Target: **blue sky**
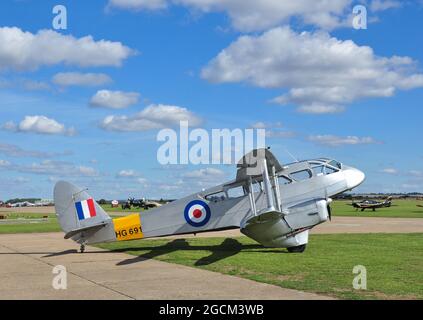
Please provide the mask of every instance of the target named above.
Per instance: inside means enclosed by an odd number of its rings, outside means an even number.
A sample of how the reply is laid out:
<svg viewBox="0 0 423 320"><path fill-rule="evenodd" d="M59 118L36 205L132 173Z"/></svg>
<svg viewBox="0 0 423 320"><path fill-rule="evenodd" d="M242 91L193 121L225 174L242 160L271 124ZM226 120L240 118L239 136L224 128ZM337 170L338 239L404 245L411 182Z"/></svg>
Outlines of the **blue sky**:
<svg viewBox="0 0 423 320"><path fill-rule="evenodd" d="M201 128L247 128L263 125L270 134L266 142L283 163L292 161L286 150L299 159L331 157L365 171L367 179L357 192L404 192L423 191L423 143L421 137L423 86L423 44L421 40L423 5L418 1L373 0L363 1L342 0L333 5L319 5L319 0L298 1L295 10L290 9L287 1L265 0L261 1L211 0L207 2L195 0L145 0L39 1L1 1L0 9L0 199L29 196L51 198L55 180L64 179L88 187L96 197L114 198L139 197L179 197L199 189L229 180L235 173L235 166L214 165L162 166L156 160L158 128L174 126L176 113L191 119L201 119ZM368 29L356 30L349 21L353 6L364 3L368 13ZM67 8L67 30L54 30L52 9L59 3ZM104 122L107 116L114 116L108 126ZM110 96L101 98L106 89Z"/></svg>

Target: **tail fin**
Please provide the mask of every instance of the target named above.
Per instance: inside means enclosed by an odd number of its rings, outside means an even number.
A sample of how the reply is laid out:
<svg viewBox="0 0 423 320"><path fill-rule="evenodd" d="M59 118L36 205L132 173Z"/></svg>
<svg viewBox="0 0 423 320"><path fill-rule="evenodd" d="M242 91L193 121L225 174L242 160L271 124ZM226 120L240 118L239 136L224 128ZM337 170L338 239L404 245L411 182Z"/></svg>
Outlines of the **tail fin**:
<svg viewBox="0 0 423 320"><path fill-rule="evenodd" d="M76 242L85 244L112 241L116 240L112 219L109 216L93 199L86 191L86 189L82 189L70 183L64 181L60 181L56 183L54 190L54 200L57 218L62 229L65 233L65 238L71 238Z"/></svg>

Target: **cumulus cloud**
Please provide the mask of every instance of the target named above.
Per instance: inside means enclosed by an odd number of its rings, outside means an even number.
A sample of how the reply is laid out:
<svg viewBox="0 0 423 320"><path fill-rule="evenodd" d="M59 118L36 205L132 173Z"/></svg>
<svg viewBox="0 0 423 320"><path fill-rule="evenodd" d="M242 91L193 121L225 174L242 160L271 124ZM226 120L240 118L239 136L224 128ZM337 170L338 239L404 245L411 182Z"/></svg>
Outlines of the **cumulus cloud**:
<svg viewBox="0 0 423 320"><path fill-rule="evenodd" d="M114 42L105 40L95 41L91 36L87 36L80 38L76 38L70 35L64 35L52 30L41 30L34 34L30 32L26 32L16 27L0 27L0 70L7 70L30 71L35 70L43 66L50 66L60 64L72 65L82 67L116 66L120 66L124 60L134 53L133 50L119 42Z"/></svg>
<svg viewBox="0 0 423 320"><path fill-rule="evenodd" d="M85 177L92 177L99 176L98 171L91 167L77 165L67 162L63 161L45 160L38 163L33 163L29 165L12 164L6 161L3 166L0 159L0 167L4 167L8 170L11 170L23 173L39 174L44 175L72 176Z"/></svg>
<svg viewBox="0 0 423 320"><path fill-rule="evenodd" d="M183 178L196 179L214 179L217 177L221 177L225 175L225 173L221 170L214 168L205 168L197 170L188 172L187 172L182 175Z"/></svg>
<svg viewBox="0 0 423 320"><path fill-rule="evenodd" d="M138 176L139 175L136 171L132 170L120 170L122 171L118 172L117 177L124 178L133 178Z"/></svg>
<svg viewBox="0 0 423 320"><path fill-rule="evenodd" d="M12 120L6 123L1 127L5 130L20 132L24 132L41 134L58 135L67 135L71 136L76 134L74 127L67 128L62 124L53 119L51 119L45 116L36 115L34 116L26 116L19 124L15 124Z"/></svg>
<svg viewBox="0 0 423 320"><path fill-rule="evenodd" d="M263 88L273 88L288 89L288 92L271 101L280 104L293 104L298 106L298 111L306 113L332 113L344 111L344 105L364 98L387 97L393 96L397 90L409 90L423 86L423 74L416 72L416 62L410 58L394 56L389 58L376 56L371 48L367 46L359 46L350 40L339 40L322 31L296 33L288 27L280 27L268 31L258 36L242 36L221 52L202 69L202 77L210 82L219 83L244 82Z"/></svg>
<svg viewBox="0 0 423 320"><path fill-rule="evenodd" d="M0 154L3 154L12 157L22 157L43 158L47 158L54 157L60 155L64 155L68 153L55 153L45 152L33 150L26 150L16 145L8 144L4 143L0 143Z"/></svg>
<svg viewBox="0 0 423 320"><path fill-rule="evenodd" d="M0 167L7 167L11 165L10 162L9 162L6 160L4 160L0 159Z"/></svg>
<svg viewBox="0 0 423 320"><path fill-rule="evenodd" d="M114 8L139 11L142 10L158 10L162 9L167 8L168 4L167 5L167 0L109 0L107 7L107 9Z"/></svg>
<svg viewBox="0 0 423 320"><path fill-rule="evenodd" d="M85 86L87 87L104 85L112 82L112 79L108 75L101 73L90 73L68 72L58 73L52 78L52 82L57 85L64 87L71 86Z"/></svg>
<svg viewBox="0 0 423 320"><path fill-rule="evenodd" d="M385 168L381 170L380 171L380 172L388 174L394 175L398 174L398 170L394 168Z"/></svg>
<svg viewBox="0 0 423 320"><path fill-rule="evenodd" d="M351 5L353 0L339 0L335 1L319 0L302 0L298 1L286 0L166 0L109 0L108 8L113 7L135 11L144 10L161 10L171 5L177 5L186 7L196 13L224 12L228 15L234 28L241 31L256 31L265 30L283 24L289 23L292 18L297 18L305 24L315 26L326 29L332 29L340 26L345 25L345 21L352 11Z"/></svg>
<svg viewBox="0 0 423 320"><path fill-rule="evenodd" d="M403 4L401 1L395 0L373 0L370 5L370 10L374 12L380 11L384 11L390 9L396 8L400 8Z"/></svg>
<svg viewBox="0 0 423 320"><path fill-rule="evenodd" d="M381 143L370 137L365 137L349 136L343 137L332 135L312 135L308 137L308 140L322 145L333 147L337 147L345 145L357 145L374 144Z"/></svg>
<svg viewBox="0 0 423 320"><path fill-rule="evenodd" d="M133 92L112 91L108 90L99 90L91 99L90 104L91 106L108 108L119 109L125 108L138 103L140 97L139 93Z"/></svg>
<svg viewBox="0 0 423 320"><path fill-rule="evenodd" d="M178 126L180 122L185 120L188 121L190 126L198 126L203 120L187 109L182 107L169 105L157 104L152 104L140 112L132 116L108 116L102 121L101 126L103 129L113 131L144 131Z"/></svg>
<svg viewBox="0 0 423 320"><path fill-rule="evenodd" d="M290 138L295 136L296 134L295 132L284 130L281 122L266 122L259 121L251 125L252 129L265 129L265 136L268 138Z"/></svg>

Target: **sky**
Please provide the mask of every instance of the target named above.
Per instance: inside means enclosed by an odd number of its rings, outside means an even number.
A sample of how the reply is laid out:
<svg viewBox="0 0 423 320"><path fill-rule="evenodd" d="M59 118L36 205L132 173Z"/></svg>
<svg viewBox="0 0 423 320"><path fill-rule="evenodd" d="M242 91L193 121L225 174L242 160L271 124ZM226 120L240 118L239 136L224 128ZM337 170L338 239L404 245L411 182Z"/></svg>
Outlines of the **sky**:
<svg viewBox="0 0 423 320"><path fill-rule="evenodd" d="M423 93L423 43L421 38L423 6L422 1L370 0L341 0L332 2L321 0L142 0L44 1L26 0L4 0L0 5L0 200L21 197L52 198L53 185L61 179L88 188L95 197L109 199L142 198L177 198L231 179L236 175L235 165L161 165L157 159L157 150L163 143L157 140L158 131L165 128L177 129L180 120L188 120L192 128L215 129L231 129L266 128L266 143L283 164L295 159L332 158L366 172L366 181L354 192L423 192L423 147L421 126ZM367 29L353 28L353 7L363 5L367 12ZM64 15L63 6L66 10L66 26L58 17ZM62 4L60 13L52 9Z"/></svg>

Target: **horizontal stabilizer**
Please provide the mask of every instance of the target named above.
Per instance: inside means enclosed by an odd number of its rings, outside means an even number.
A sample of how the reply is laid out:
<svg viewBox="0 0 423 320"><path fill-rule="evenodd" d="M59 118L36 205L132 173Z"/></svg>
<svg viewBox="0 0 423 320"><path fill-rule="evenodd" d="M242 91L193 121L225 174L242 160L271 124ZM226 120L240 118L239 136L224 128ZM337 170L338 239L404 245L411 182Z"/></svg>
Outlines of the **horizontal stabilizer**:
<svg viewBox="0 0 423 320"><path fill-rule="evenodd" d="M90 226L72 230L66 233L64 237L64 239L68 239L82 232L89 231L95 231L100 229L104 227L109 223L105 222L102 222L102 223L95 225Z"/></svg>

